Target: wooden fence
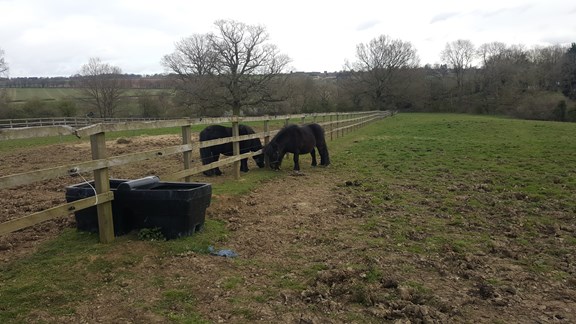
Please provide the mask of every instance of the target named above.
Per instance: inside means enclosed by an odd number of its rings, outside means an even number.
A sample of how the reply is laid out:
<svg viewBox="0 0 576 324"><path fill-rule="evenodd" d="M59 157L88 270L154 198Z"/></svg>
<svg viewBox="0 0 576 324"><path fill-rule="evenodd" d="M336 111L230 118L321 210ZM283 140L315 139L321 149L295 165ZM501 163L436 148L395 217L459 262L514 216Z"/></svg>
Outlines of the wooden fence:
<svg viewBox="0 0 576 324"><path fill-rule="evenodd" d="M190 181L192 175L223 165L233 164L234 174L237 179L240 175L240 160L261 153L261 151L240 154L239 141L256 138L264 138L264 144L268 143L269 138L277 133L279 129L270 130L270 121L280 121L284 124L291 122L295 123L316 122L324 127L327 139L331 140L373 121L393 115L391 111L372 111L370 112L346 113L309 114L278 116L209 118L125 122L119 123L101 123L81 128L75 128L67 125L0 129L0 141L74 134L79 137L90 137L92 160L88 161L0 177L0 189L12 188L46 180L92 171L94 175L95 196L68 203L4 222L0 224L0 235L10 233L48 220L67 216L71 213L97 205L100 241L104 243L114 241L111 203L114 198L109 184L109 168L146 160L161 158L176 154L183 154L183 169L168 176L163 180L174 181ZM182 144L151 151L141 152L109 157L107 155L105 136L107 132L163 128L181 127ZM233 142L234 156L206 165L193 166L191 162L192 152L199 149L229 142ZM191 125L208 125L220 123L233 123L233 137L193 143ZM263 132L249 135L239 136L238 128L239 122L264 122Z"/></svg>
<svg viewBox="0 0 576 324"><path fill-rule="evenodd" d="M49 118L32 118L10 119L0 119L0 128L19 128L28 127L51 126L69 126L75 128L79 128L100 123L114 123L138 121L146 121L165 120L167 119L155 118L101 118L79 117L53 117Z"/></svg>

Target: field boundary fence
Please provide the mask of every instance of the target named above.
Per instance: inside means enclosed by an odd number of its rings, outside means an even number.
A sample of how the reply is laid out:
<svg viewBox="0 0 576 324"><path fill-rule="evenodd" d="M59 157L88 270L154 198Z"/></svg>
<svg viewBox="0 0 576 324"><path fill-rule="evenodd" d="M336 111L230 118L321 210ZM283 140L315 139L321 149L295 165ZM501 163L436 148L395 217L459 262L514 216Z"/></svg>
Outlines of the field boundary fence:
<svg viewBox="0 0 576 324"><path fill-rule="evenodd" d="M0 129L5 128L22 128L29 127L52 126L67 126L77 128L79 128L101 123L110 123L133 122L164 120L170 120L167 118L103 118L81 117L52 117L48 118L30 118L8 119L0 119Z"/></svg>
<svg viewBox="0 0 576 324"><path fill-rule="evenodd" d="M110 188L109 177L109 168L152 159L159 159L182 153L183 165L181 170L167 176L164 180L191 182L191 176L213 168L232 164L235 178L240 179L240 160L262 153L261 151L240 154L239 141L257 138L263 139L264 146L284 125L291 123L302 124L312 122L320 124L324 128L327 140L333 140L374 121L394 115L393 111L371 111L365 112L305 114L274 116L248 117L188 118L169 120L132 120L121 122L102 122L77 128L69 125L58 125L10 128L0 128L0 141L55 136L72 135L82 138L90 137L92 160L74 163L0 177L0 189L8 189L43 181L93 171L94 178L95 196L64 204L48 209L0 223L0 236L52 219L65 217L74 212L97 205L100 241L106 243L114 240L112 207L113 193ZM181 127L182 144L154 150L108 157L106 147L106 133L121 131L165 128ZM234 150L233 156L225 158L213 163L204 165L192 165L192 153L202 148L232 142ZM211 125L231 122L234 136L204 142L192 141L192 125ZM255 134L239 136L238 125L242 122L263 122L263 131ZM271 130L272 121L278 129Z"/></svg>

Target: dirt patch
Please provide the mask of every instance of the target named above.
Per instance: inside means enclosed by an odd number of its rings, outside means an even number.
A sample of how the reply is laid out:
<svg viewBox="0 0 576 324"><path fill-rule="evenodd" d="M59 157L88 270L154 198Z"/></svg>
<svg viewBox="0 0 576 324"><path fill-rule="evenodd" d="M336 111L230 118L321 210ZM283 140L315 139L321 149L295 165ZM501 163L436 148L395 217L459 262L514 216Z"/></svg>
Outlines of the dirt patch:
<svg viewBox="0 0 576 324"><path fill-rule="evenodd" d="M108 283L101 291L91 291L85 302L71 305L74 315L56 317L40 312L28 316L31 321L120 322L142 322L159 323L188 314L192 308L210 322L269 322L302 323L387 322L410 323L483 322L576 322L576 281L568 279L561 283L551 278L552 274L530 272L517 264L520 257L532 250L511 250L504 239L515 229L495 228L492 253L465 254L448 244L443 254L408 253L386 244L386 237L394 235L384 224L373 226L369 222L376 216L389 221L406 211L400 206L373 206L370 196L358 189L363 184L354 179L343 178L329 168L305 168L300 174L287 173L281 180L264 183L251 193L241 197L217 196L206 213L208 218L222 220L231 233L223 246L238 253L239 257L232 259L191 252L173 256L158 255L150 251L147 243L134 241L118 243L109 257L120 256L128 250L142 256L142 260L130 266L131 278L109 273L99 279ZM64 178L1 192L2 221L64 202L64 186L80 182L77 178ZM55 145L49 148L25 150L1 157L2 172L12 173L66 163L72 159L88 160L89 146L83 145ZM74 227L73 216L45 223L2 237L0 243L0 259L9 261L34 251L38 244L57 235L64 227ZM147 161L140 165L113 170L116 178L134 178L152 174L163 175L181 169L181 158L176 156L167 160ZM179 144L178 136L129 139L129 143L109 143L113 154ZM160 315L153 308L166 298L162 291L172 291L190 297L170 301L168 314ZM411 240L423 240L429 233L416 227L405 235ZM162 290L147 280L154 277L162 280ZM574 270L573 260L565 260L568 273ZM414 224L424 223L423 216L415 216ZM553 234L554 228L545 230Z"/></svg>
<svg viewBox="0 0 576 324"><path fill-rule="evenodd" d="M4 222L65 203L65 187L91 180L93 176L91 172L74 176L64 177L9 189L0 190L0 222ZM5 175L21 173L74 163L87 161L91 160L90 142L74 144L59 144L42 147L29 148L7 153L3 153L0 157L0 174ZM73 215L48 222L10 234L0 237L0 260L8 261L21 254L33 251L37 244L58 234L62 228L75 226ZM168 157L136 163L111 169L110 178L121 178L133 179L150 175L156 175L163 176L181 170L183 164L181 154ZM180 144L181 138L175 135L151 136L132 137L128 140L113 140L107 141L107 151L110 156L153 150ZM192 157L197 160L198 156Z"/></svg>

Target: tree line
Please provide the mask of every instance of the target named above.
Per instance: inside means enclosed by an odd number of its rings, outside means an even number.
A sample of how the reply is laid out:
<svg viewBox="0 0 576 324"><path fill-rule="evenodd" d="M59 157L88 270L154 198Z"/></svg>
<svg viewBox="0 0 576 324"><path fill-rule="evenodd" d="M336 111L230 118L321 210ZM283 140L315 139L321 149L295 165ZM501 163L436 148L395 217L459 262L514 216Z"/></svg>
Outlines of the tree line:
<svg viewBox="0 0 576 324"><path fill-rule="evenodd" d="M68 110L67 114L91 111L101 117L127 116L160 117L279 114L339 111L386 110L434 112L454 112L513 116L520 118L565 121L576 121L576 42L568 46L527 47L494 42L475 46L471 41L462 39L447 43L440 55L442 64L421 66L416 50L410 42L381 35L368 42L357 44L355 59L344 64L343 70L336 73L301 73L288 71L290 58L269 41L269 35L264 26L254 26L231 20L217 20L212 33L194 34L177 42L173 51L160 59L168 73L149 77L122 74L121 68L103 62L98 58L92 58L73 76L65 80L54 80L56 84L65 84L80 89L83 99L77 102L81 109ZM126 90L136 88L166 89L153 95L142 94L132 99L131 109L127 109ZM5 93L0 101L0 113L17 109L8 105ZM0 73L7 74L8 66L0 54Z"/></svg>
<svg viewBox="0 0 576 324"><path fill-rule="evenodd" d="M0 78L0 88L76 88L81 85L80 80L83 76L77 75L67 77L63 76L53 77L22 77ZM122 87L130 89L167 89L171 88L171 85L163 74L146 75L134 74L122 74L118 76L122 81Z"/></svg>

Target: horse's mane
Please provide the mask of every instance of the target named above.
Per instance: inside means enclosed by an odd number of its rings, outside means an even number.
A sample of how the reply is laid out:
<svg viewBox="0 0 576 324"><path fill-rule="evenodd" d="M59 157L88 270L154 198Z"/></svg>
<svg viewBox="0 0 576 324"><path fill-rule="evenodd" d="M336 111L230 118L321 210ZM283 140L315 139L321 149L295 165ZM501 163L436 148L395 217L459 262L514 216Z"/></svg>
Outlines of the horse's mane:
<svg viewBox="0 0 576 324"><path fill-rule="evenodd" d="M276 142L281 139L285 136L291 132L293 132L299 128L299 126L295 124L290 124L285 126L281 129L276 134L271 140L270 143L275 142Z"/></svg>

